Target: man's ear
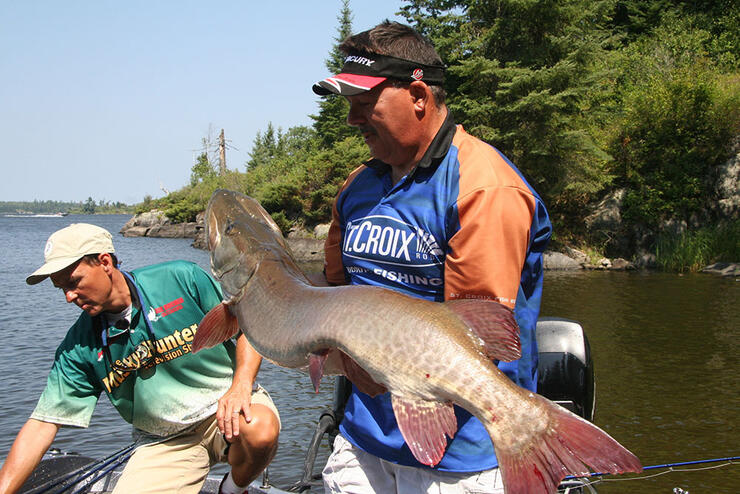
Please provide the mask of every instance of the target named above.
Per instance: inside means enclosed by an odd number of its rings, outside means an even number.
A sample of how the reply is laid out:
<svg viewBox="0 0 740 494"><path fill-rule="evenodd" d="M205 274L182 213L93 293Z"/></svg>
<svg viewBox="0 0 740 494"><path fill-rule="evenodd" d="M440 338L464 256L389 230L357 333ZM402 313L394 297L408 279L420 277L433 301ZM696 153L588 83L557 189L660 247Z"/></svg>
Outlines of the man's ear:
<svg viewBox="0 0 740 494"><path fill-rule="evenodd" d="M98 256L98 260L103 267L103 268L106 273L111 273L113 268L115 268L112 257L109 253L99 253Z"/></svg>
<svg viewBox="0 0 740 494"><path fill-rule="evenodd" d="M409 84L409 92L413 100L414 107L417 112L424 112L428 105L432 104L433 97L430 89L428 85L421 81L414 81Z"/></svg>

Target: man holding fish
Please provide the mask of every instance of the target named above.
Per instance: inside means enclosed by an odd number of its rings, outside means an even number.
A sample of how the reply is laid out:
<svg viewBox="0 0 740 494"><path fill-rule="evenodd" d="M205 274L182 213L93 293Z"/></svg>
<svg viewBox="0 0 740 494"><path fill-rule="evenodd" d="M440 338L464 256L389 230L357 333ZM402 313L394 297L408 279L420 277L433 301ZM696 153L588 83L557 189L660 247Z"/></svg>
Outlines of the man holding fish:
<svg viewBox="0 0 740 494"><path fill-rule="evenodd" d="M347 38L338 48L347 56L341 73L315 83L313 90L319 95L340 94L349 100L348 123L360 131L374 158L351 173L337 196L325 252L325 273L327 283L381 286L431 301L474 299L494 300L513 310L521 332L521 359L497 364L512 381L525 389L536 391L537 350L534 332L539 310L542 286L542 254L551 236L551 225L543 202L513 164L496 149L466 133L462 127L456 125L445 104L444 65L432 44L409 26L385 21L372 29ZM432 468L417 461L399 430L388 393L372 397L353 387L332 453L323 472L326 492L376 493L444 493L503 492L503 484L489 434L478 419L456 405L457 429L438 464Z"/></svg>
<svg viewBox="0 0 740 494"><path fill-rule="evenodd" d="M61 426L87 427L100 394L104 391L123 419L132 424L141 446L137 448L116 485L115 493L199 492L212 464L227 461L232 467L222 483L221 492L229 494L246 492L248 484L260 474L275 455L280 424L278 414L267 392L255 383L261 359L242 334L195 356L191 347L201 318L223 298L220 286L197 265L181 260L144 267L128 272L119 270L110 232L91 224L73 224L52 234L46 244L44 265L26 279L28 284L37 284L48 277L63 292L68 303L74 303L83 311L57 350L47 384L33 413L19 433L0 472L0 493L16 492L40 461Z"/></svg>
<svg viewBox="0 0 740 494"><path fill-rule="evenodd" d="M550 224L543 203L510 162L497 151L455 125L444 104L443 67L433 47L410 27L388 22L347 39L339 46L347 55L342 73L316 83L314 91L342 94L350 103L348 123L358 127L375 158L353 171L336 198L326 249L325 276L313 280L299 269L277 224L256 200L238 192L220 189L212 194L204 218L213 274L221 285L225 299L202 319L192 351L208 349L242 331L258 354L281 366L307 370L317 391L323 374L343 374L354 384L333 450L323 473L326 492L375 493L554 493L564 476L600 472L641 471L640 461L604 431L536 393L537 350L534 334L542 287L542 253L550 235Z"/></svg>

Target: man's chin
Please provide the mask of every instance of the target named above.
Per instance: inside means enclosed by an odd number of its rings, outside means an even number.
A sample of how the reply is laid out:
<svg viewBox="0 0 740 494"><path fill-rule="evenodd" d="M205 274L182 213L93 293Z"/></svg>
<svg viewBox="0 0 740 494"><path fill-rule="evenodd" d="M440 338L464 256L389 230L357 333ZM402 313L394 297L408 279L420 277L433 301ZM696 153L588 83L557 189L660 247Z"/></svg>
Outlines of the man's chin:
<svg viewBox="0 0 740 494"><path fill-rule="evenodd" d="M82 307L81 307L83 311L87 313L92 317L94 317L98 315L102 312L101 308L97 306L90 306L86 305Z"/></svg>

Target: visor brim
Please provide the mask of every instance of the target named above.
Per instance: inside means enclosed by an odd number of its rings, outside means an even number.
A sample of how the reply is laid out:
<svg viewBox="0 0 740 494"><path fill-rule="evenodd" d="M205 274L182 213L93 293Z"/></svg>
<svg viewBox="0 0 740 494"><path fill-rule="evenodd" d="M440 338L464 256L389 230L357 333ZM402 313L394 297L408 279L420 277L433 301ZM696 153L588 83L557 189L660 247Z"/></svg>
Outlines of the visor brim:
<svg viewBox="0 0 740 494"><path fill-rule="evenodd" d="M345 96L351 96L360 94L369 91L386 80L386 77L379 77L346 73L341 73L334 76L329 77L314 84L312 88L315 94L322 95L337 94Z"/></svg>
<svg viewBox="0 0 740 494"><path fill-rule="evenodd" d="M43 265L33 273L26 278L26 283L29 285L34 285L39 283L51 275L65 269L81 259L84 256L78 256L76 257L68 257L55 259L48 262Z"/></svg>

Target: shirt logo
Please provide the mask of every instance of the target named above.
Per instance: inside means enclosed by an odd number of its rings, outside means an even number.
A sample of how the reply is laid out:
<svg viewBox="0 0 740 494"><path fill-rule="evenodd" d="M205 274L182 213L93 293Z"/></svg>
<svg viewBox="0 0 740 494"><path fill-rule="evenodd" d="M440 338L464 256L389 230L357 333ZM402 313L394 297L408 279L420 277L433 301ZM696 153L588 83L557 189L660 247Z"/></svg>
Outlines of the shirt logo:
<svg viewBox="0 0 740 494"><path fill-rule="evenodd" d="M156 320L162 317L164 317L182 309L184 300L181 297L153 310L155 319L152 319L152 315L150 310L149 320Z"/></svg>
<svg viewBox="0 0 740 494"><path fill-rule="evenodd" d="M343 254L350 257L367 260L383 264L420 267L441 265L444 261L444 253L437 241L432 235L416 225L412 225L392 217L380 215L372 215L349 222L346 228L346 233L343 245Z"/></svg>

